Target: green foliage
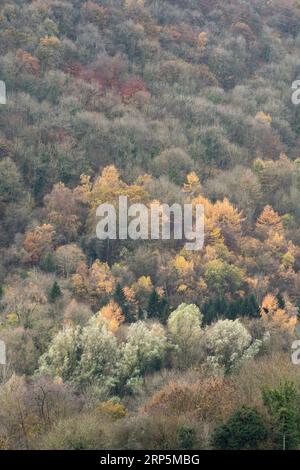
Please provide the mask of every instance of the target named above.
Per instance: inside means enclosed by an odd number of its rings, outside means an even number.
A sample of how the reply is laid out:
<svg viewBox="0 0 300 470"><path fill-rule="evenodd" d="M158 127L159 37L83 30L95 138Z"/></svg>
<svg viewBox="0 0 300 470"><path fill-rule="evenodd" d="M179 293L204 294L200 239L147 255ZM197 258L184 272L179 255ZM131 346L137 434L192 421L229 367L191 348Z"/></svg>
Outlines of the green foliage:
<svg viewBox="0 0 300 470"><path fill-rule="evenodd" d="M122 357L120 361L119 370L120 383L121 387L125 386L128 391L135 391L143 375L146 373L160 368L165 357L167 346L167 340L163 329L160 325L155 323L148 327L143 321L138 321L130 326L128 333L126 342L123 346L122 351Z"/></svg>
<svg viewBox="0 0 300 470"><path fill-rule="evenodd" d="M145 373L159 368L164 360L167 344L163 328L159 324L154 324L148 327L145 323L140 321L130 326L125 344L118 345L116 336L109 330L107 321L103 318L93 317L85 328L70 326L59 332L53 339L48 350L40 359L40 373L58 376L65 380L76 384L82 388L92 384L96 385L104 394L117 387L121 394L126 386L129 391L135 388L141 378Z"/></svg>
<svg viewBox="0 0 300 470"><path fill-rule="evenodd" d="M198 307L194 305L181 304L175 311L173 311L169 317L167 324L169 335L174 348L174 365L180 368L189 367L201 359L201 343L203 332L201 329L202 321L203 316Z"/></svg>
<svg viewBox="0 0 300 470"><path fill-rule="evenodd" d="M120 283L118 283L114 294L114 299L121 309L125 317L126 322L131 323L132 321L132 316L130 311L130 307L128 305L127 301Z"/></svg>
<svg viewBox="0 0 300 470"><path fill-rule="evenodd" d="M8 156L0 161L0 202L11 202L19 199L22 194L22 182L21 175L15 163Z"/></svg>
<svg viewBox="0 0 300 470"><path fill-rule="evenodd" d="M105 432L104 426L99 425L99 418L95 413L94 415L90 414L83 415L66 418L56 423L55 427L46 434L42 442L42 448L46 449L57 450L63 449L68 450L94 450L107 447L108 437Z"/></svg>
<svg viewBox="0 0 300 470"><path fill-rule="evenodd" d="M205 275L205 279L209 286L214 289L218 292L224 294L229 291L233 291L237 290L241 287L243 280L243 273L238 267L230 265L219 260L209 261L205 267L204 273Z"/></svg>
<svg viewBox="0 0 300 470"><path fill-rule="evenodd" d="M149 299L147 309L148 317L151 318L160 320L163 323L165 323L168 316L169 311L169 307L168 302L165 296L160 296L155 288L154 287L149 297Z"/></svg>
<svg viewBox="0 0 300 470"><path fill-rule="evenodd" d="M229 373L236 370L246 361L254 357L259 352L262 342L259 340L252 341L252 338L250 334L240 321L241 320L220 320L208 328L205 333L205 344L207 351L207 361L210 366L218 370L219 368L224 369L225 373Z"/></svg>
<svg viewBox="0 0 300 470"><path fill-rule="evenodd" d="M196 435L195 430L191 427L186 425L178 428L177 432L178 434L178 448L181 450L193 450L195 447L196 439Z"/></svg>
<svg viewBox="0 0 300 470"><path fill-rule="evenodd" d="M259 318L259 306L257 301L253 293L252 295L241 298L231 302L229 302L224 298L220 298L212 299L207 302L202 306L202 310L205 324L210 324L214 321L221 318L226 318L234 320L241 317Z"/></svg>
<svg viewBox="0 0 300 470"><path fill-rule="evenodd" d="M280 309L284 309L285 307L285 303L284 299L280 293L279 292L276 296L276 298L278 302L278 306Z"/></svg>
<svg viewBox="0 0 300 470"><path fill-rule="evenodd" d="M275 444L277 449L288 450L297 449L299 445L299 434L298 413L299 397L294 382L285 381L276 389L268 388L263 389L263 399L271 418Z"/></svg>
<svg viewBox="0 0 300 470"><path fill-rule="evenodd" d="M55 270L55 265L53 257L53 254L50 252L46 252L46 253L42 255L39 265L42 270L48 272L54 272Z"/></svg>
<svg viewBox="0 0 300 470"><path fill-rule="evenodd" d="M81 353L80 360L78 364L78 373L75 379L83 386L94 383L98 385L100 389L104 391L113 389L117 381L116 367L120 356L117 345L116 337L110 332L104 320L100 321L92 318L87 326L82 330L81 341Z"/></svg>
<svg viewBox="0 0 300 470"><path fill-rule="evenodd" d="M226 450L236 450L257 449L260 444L261 446L268 435L268 431L263 419L256 409L246 406L242 406L233 413L225 424L218 426L214 431L212 437L212 444L214 448Z"/></svg>
<svg viewBox="0 0 300 470"><path fill-rule="evenodd" d="M192 171L194 165L191 157L187 154L180 148L175 148L166 150L153 159L153 172L155 176L168 176L171 181L179 185L183 184L185 180L186 175Z"/></svg>
<svg viewBox="0 0 300 470"><path fill-rule="evenodd" d="M298 310L297 314L298 320L299 322L300 320L300 299L296 302L296 306Z"/></svg>
<svg viewBox="0 0 300 470"><path fill-rule="evenodd" d="M56 302L62 295L62 292L58 283L55 280L49 292L48 297L49 302L52 303Z"/></svg>

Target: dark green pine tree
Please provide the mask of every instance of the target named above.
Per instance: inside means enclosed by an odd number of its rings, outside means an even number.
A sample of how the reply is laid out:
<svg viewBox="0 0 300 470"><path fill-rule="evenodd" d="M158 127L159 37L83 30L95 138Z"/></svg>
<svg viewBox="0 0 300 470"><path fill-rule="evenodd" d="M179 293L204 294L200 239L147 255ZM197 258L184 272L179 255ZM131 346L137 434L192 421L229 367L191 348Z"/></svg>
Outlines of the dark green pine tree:
<svg viewBox="0 0 300 470"><path fill-rule="evenodd" d="M149 297L147 309L149 319L150 318L158 318L159 316L160 298L155 288L153 288L151 293Z"/></svg>
<svg viewBox="0 0 300 470"><path fill-rule="evenodd" d="M253 318L258 318L259 316L259 306L256 299L254 295L249 295L251 296L244 297L240 302L240 310L239 315L240 315Z"/></svg>
<svg viewBox="0 0 300 470"><path fill-rule="evenodd" d="M203 313L203 322L205 325L209 325L210 324L213 322L215 313L213 303L210 299L209 301L204 304L201 309L201 310Z"/></svg>
<svg viewBox="0 0 300 470"><path fill-rule="evenodd" d="M248 300L247 297L243 297L245 298L240 299L235 302L237 307L237 315L240 316L247 316L248 303L247 300Z"/></svg>
<svg viewBox="0 0 300 470"><path fill-rule="evenodd" d="M247 299L247 314L249 317L258 318L259 318L259 312L260 310L259 305L255 296L252 293Z"/></svg>
<svg viewBox="0 0 300 470"><path fill-rule="evenodd" d="M191 450L195 448L196 442L196 434L195 430L191 427L187 425L183 425L179 427L177 431L178 447L181 450Z"/></svg>
<svg viewBox="0 0 300 470"><path fill-rule="evenodd" d="M263 400L266 407L272 420L274 438L274 442L276 449L285 450L294 450L298 448L300 439L298 417L298 410L299 396L294 382L284 381L278 388L274 389L267 388L263 390Z"/></svg>
<svg viewBox="0 0 300 470"><path fill-rule="evenodd" d="M114 294L114 301L118 304L122 311L125 317L125 321L128 323L132 323L132 317L129 306L128 305L122 288L120 284L121 283L118 283Z"/></svg>
<svg viewBox="0 0 300 470"><path fill-rule="evenodd" d="M217 298L213 300L210 300L203 305L201 309L203 313L204 317L204 324L208 325L217 320L221 318L225 318L233 320L241 316L246 316L254 318L259 318L259 306L257 301L254 295L250 295L250 296L230 302L226 302L225 298Z"/></svg>
<svg viewBox="0 0 300 470"><path fill-rule="evenodd" d="M41 259L39 265L42 270L48 272L54 272L55 270L55 264L53 256L51 252L48 252L44 254Z"/></svg>
<svg viewBox="0 0 300 470"><path fill-rule="evenodd" d="M167 300L165 296L161 297L158 294L155 288L153 288L151 293L149 297L147 309L148 317L151 318L157 318L163 323L165 323L167 319L169 312L169 305Z"/></svg>
<svg viewBox="0 0 300 470"><path fill-rule="evenodd" d="M277 302L278 302L278 306L280 309L284 309L285 307L285 303L284 299L280 293L279 292L276 296Z"/></svg>
<svg viewBox="0 0 300 470"><path fill-rule="evenodd" d="M216 427L212 435L212 444L215 449L228 450L255 450L268 436L268 431L263 419L256 409L246 406L242 406L237 409L234 412L229 418L227 422Z"/></svg>
<svg viewBox="0 0 300 470"><path fill-rule="evenodd" d="M62 292L58 283L56 282L58 281L54 281L54 282L49 292L48 299L50 303L52 303L56 302L57 299L62 296Z"/></svg>
<svg viewBox="0 0 300 470"><path fill-rule="evenodd" d="M159 318L161 322L161 323L166 324L168 318L170 313L170 307L168 301L166 297L162 297L160 300L159 307Z"/></svg>
<svg viewBox="0 0 300 470"><path fill-rule="evenodd" d="M296 303L296 307L298 308L297 316L299 323L300 321L300 301L299 299Z"/></svg>
<svg viewBox="0 0 300 470"><path fill-rule="evenodd" d="M239 299L239 300L234 301L227 305L226 304L224 300L224 305L226 308L225 312L226 310L225 318L232 319L230 320L235 320L240 314L241 316L242 308L242 300Z"/></svg>
<svg viewBox="0 0 300 470"><path fill-rule="evenodd" d="M230 315L228 305L225 300L226 299L219 298L211 300L210 300L204 304L201 310L203 312L204 318L204 324L208 325L215 321L216 320L222 317L226 318L231 316Z"/></svg>
<svg viewBox="0 0 300 470"><path fill-rule="evenodd" d="M138 320L145 320L145 318L146 316L144 311L139 305L138 310Z"/></svg>
<svg viewBox="0 0 300 470"><path fill-rule="evenodd" d="M115 290L114 297L114 301L121 307L125 302L126 301L124 293L122 288L120 284L121 283L118 283Z"/></svg>
<svg viewBox="0 0 300 470"><path fill-rule="evenodd" d="M215 311L215 315L216 319L222 318L228 316L229 308L228 304L224 298L225 297L218 297L215 301L214 307Z"/></svg>

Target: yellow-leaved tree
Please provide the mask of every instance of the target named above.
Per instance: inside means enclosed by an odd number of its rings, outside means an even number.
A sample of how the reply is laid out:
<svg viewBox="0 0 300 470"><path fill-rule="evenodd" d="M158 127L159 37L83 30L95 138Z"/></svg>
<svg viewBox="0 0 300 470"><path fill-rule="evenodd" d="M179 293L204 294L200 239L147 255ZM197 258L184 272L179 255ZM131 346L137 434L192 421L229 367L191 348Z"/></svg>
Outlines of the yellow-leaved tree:
<svg viewBox="0 0 300 470"><path fill-rule="evenodd" d="M103 307L102 308L98 313L95 321L97 322L97 318L103 317L107 320L109 329L114 333L118 330L121 325L125 320L125 317L121 309L117 303L111 300L108 304Z"/></svg>
<svg viewBox="0 0 300 470"><path fill-rule="evenodd" d="M118 206L119 196L127 196L129 204L137 203L144 202L142 203L148 202L148 194L144 186L145 179L141 178L134 184L129 185L122 181L118 171L114 165L111 165L104 168L100 176L92 183L89 176L81 175L81 185L75 189L74 193L78 195L83 203L88 204L89 208L88 226L93 230L96 222L95 217L96 211L98 206L104 203L108 203L113 205L116 209Z"/></svg>
<svg viewBox="0 0 300 470"><path fill-rule="evenodd" d="M297 317L289 315L285 308L280 308L278 302L277 298L272 294L267 294L264 298L261 306L260 313L262 319L271 327L276 327L287 330L293 331L295 326L297 322Z"/></svg>
<svg viewBox="0 0 300 470"><path fill-rule="evenodd" d="M256 224L256 228L258 233L266 237L270 235L270 233L283 233L283 226L281 218L275 210L269 205L267 205L259 217Z"/></svg>

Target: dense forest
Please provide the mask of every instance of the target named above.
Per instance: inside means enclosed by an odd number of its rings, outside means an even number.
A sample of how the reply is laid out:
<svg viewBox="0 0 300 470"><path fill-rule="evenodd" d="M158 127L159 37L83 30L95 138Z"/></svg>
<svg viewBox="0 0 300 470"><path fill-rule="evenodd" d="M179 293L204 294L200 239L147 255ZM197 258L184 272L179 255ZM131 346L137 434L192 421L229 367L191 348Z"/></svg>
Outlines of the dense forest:
<svg viewBox="0 0 300 470"><path fill-rule="evenodd" d="M297 322L300 317L300 107L292 104L292 83L300 77L300 2L287 0L0 0L0 79L6 83L7 103L0 106L0 338L6 345L7 364L0 366L0 449L270 449L297 449L300 445L300 367L291 362L292 344L297 338ZM181 240L100 240L95 236L96 208L104 201L116 205L120 195L126 195L130 202L204 205L205 213L205 243L202 251L187 251Z"/></svg>

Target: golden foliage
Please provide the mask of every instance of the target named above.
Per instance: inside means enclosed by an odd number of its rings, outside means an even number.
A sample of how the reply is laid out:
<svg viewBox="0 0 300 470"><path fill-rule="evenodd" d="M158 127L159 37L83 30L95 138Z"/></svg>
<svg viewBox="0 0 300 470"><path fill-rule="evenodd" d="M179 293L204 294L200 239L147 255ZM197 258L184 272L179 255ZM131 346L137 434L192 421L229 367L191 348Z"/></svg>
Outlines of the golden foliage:
<svg viewBox="0 0 300 470"><path fill-rule="evenodd" d="M213 208L212 217L211 217L214 224L219 227L226 226L239 233L241 226L241 215L237 209L231 204L226 197L223 201L218 201L214 204Z"/></svg>
<svg viewBox="0 0 300 470"><path fill-rule="evenodd" d="M112 294L114 287L114 281L107 263L101 263L98 259L93 264L90 270L90 279L92 287L99 296L101 293Z"/></svg>
<svg viewBox="0 0 300 470"><path fill-rule="evenodd" d="M88 203L91 194L92 186L91 177L88 175L83 174L81 175L80 176L80 185L75 188L74 191L78 196L81 201L86 204Z"/></svg>
<svg viewBox="0 0 300 470"><path fill-rule="evenodd" d="M147 201L148 194L144 187L145 179L139 180L139 184L128 185L120 179L120 176L118 171L114 165L111 165L104 168L100 176L92 184L89 176L83 175L81 177L81 185L75 189L75 194L78 194L82 201L83 202L88 204L90 209L89 214L89 223L91 227L95 222L95 215L97 207L103 203L109 203L117 207L119 198L119 196L127 196L129 204Z"/></svg>
<svg viewBox="0 0 300 470"><path fill-rule="evenodd" d="M127 286L126 285L123 289L123 291L126 301L131 304L135 304L137 302L135 297L135 293L133 289Z"/></svg>
<svg viewBox="0 0 300 470"><path fill-rule="evenodd" d="M138 288L141 288L146 290L150 292L152 290L153 286L150 276L141 276L138 280L136 284L137 289Z"/></svg>
<svg viewBox="0 0 300 470"><path fill-rule="evenodd" d="M106 306L102 307L102 308L97 314L98 317L102 317L106 319L108 323L109 328L112 332L116 332L124 321L125 321L125 318L123 313L121 309L117 303L113 301L110 301Z"/></svg>
<svg viewBox="0 0 300 470"><path fill-rule="evenodd" d="M204 51L208 42L208 36L206 32L200 32L198 36L198 46L201 51Z"/></svg>
<svg viewBox="0 0 300 470"><path fill-rule="evenodd" d="M277 232L282 232L283 230L283 226L281 218L275 210L269 205L267 205L259 217L256 224L256 227L258 231L268 234L270 230Z"/></svg>
<svg viewBox="0 0 300 470"><path fill-rule="evenodd" d="M257 113L255 117L256 120L261 123L270 125L272 123L272 119L271 115L267 114L262 111L261 111Z"/></svg>
<svg viewBox="0 0 300 470"><path fill-rule="evenodd" d="M79 263L76 273L72 276L72 280L74 291L78 296L85 297L87 296L91 303L97 305L101 299L105 298L110 295L111 295L115 288L115 281L107 263L102 263L97 259L88 270L85 263Z"/></svg>
<svg viewBox="0 0 300 470"><path fill-rule="evenodd" d="M277 232L273 233L272 231L266 241L267 246L270 251L275 253L281 250L285 247L285 240L283 235Z"/></svg>
<svg viewBox="0 0 300 470"><path fill-rule="evenodd" d="M177 255L175 259L175 266L178 272L184 274L185 274L193 270L194 265L193 264L193 260L189 261L182 255Z"/></svg>
<svg viewBox="0 0 300 470"><path fill-rule="evenodd" d="M55 36L50 36L46 35L46 36L40 39L40 45L45 48L51 48L56 47L60 44L60 40Z"/></svg>
<svg viewBox="0 0 300 470"><path fill-rule="evenodd" d="M112 419L112 420L116 420L121 419L127 416L127 411L125 407L121 404L120 403L116 403L111 400L107 400L109 401L101 402L96 408L96 413L98 413L102 416L105 416Z"/></svg>
<svg viewBox="0 0 300 470"><path fill-rule="evenodd" d="M194 196L197 194L199 194L201 190L201 184L199 178L195 172L192 172L187 175L187 181L184 185L184 192L188 193Z"/></svg>
<svg viewBox="0 0 300 470"><path fill-rule="evenodd" d="M282 254L281 261L282 263L285 268L292 268L295 262L295 257L297 250L295 245L290 241L288 243L288 248L287 252L283 255Z"/></svg>
<svg viewBox="0 0 300 470"><path fill-rule="evenodd" d="M297 322L297 316L291 316L287 313L285 309L279 308L278 302L276 298L273 294L267 294L264 298L261 306L260 313L261 317L268 325L272 327L276 327L287 330L293 331L295 326Z"/></svg>

